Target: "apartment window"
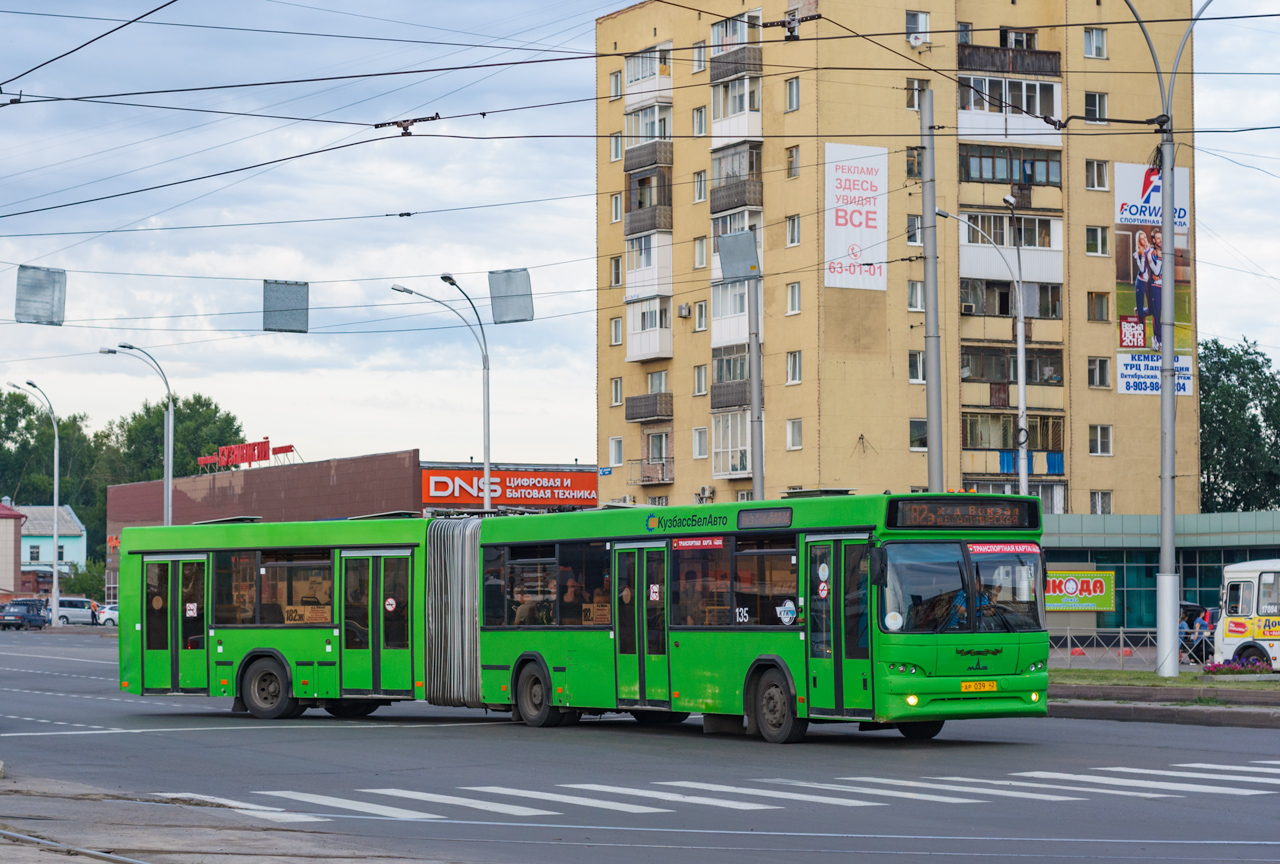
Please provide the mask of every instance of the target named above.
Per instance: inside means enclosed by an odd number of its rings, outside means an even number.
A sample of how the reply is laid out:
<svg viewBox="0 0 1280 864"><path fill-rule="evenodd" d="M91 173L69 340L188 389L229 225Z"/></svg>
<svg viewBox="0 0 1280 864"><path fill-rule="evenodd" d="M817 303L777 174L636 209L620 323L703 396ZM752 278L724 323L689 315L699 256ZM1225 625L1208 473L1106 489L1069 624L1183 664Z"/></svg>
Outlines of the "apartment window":
<svg viewBox="0 0 1280 864"><path fill-rule="evenodd" d="M1090 513L1096 515L1108 515L1112 513L1112 491L1095 490L1090 492Z"/></svg>
<svg viewBox="0 0 1280 864"><path fill-rule="evenodd" d="M1012 223L1015 245L1027 247L1052 248L1052 224L1050 219L1030 217L1016 217Z"/></svg>
<svg viewBox="0 0 1280 864"><path fill-rule="evenodd" d="M740 78L713 86L712 120L719 120L739 115L748 111L760 112L760 77Z"/></svg>
<svg viewBox="0 0 1280 864"><path fill-rule="evenodd" d="M1018 371L1016 352L1013 348L990 346L962 345L960 359L960 377L962 381L977 383L1016 383ZM1026 359L1028 384L1061 386L1063 382L1063 354L1061 349L1026 349Z"/></svg>
<svg viewBox="0 0 1280 864"><path fill-rule="evenodd" d="M801 310L801 283L797 282L787 284L787 315L791 315L798 314Z"/></svg>
<svg viewBox="0 0 1280 864"><path fill-rule="evenodd" d="M959 161L959 179L963 182L986 182L1006 184L1018 183L1024 185L1061 185L1061 151L1024 147L1000 147L961 143L958 147Z"/></svg>
<svg viewBox="0 0 1280 864"><path fill-rule="evenodd" d="M1086 226L1086 254L1104 256L1109 255L1109 232L1107 226Z"/></svg>
<svg viewBox="0 0 1280 864"><path fill-rule="evenodd" d="M707 301L699 301L694 304L694 331L705 331L707 328Z"/></svg>
<svg viewBox="0 0 1280 864"><path fill-rule="evenodd" d="M633 332L644 332L657 329L670 329L670 302L668 298L656 297L634 304Z"/></svg>
<svg viewBox="0 0 1280 864"><path fill-rule="evenodd" d="M618 377L611 379L611 406L617 406L623 404L622 378Z"/></svg>
<svg viewBox="0 0 1280 864"><path fill-rule="evenodd" d="M908 311L913 311L924 312L924 286L922 281L909 280L907 284L908 292Z"/></svg>
<svg viewBox="0 0 1280 864"><path fill-rule="evenodd" d="M1104 160L1086 160L1085 181L1086 189L1095 190L1105 190L1109 189L1108 180L1108 162Z"/></svg>
<svg viewBox="0 0 1280 864"><path fill-rule="evenodd" d="M706 171L699 171L694 173L693 178L694 203L705 201L707 196Z"/></svg>
<svg viewBox="0 0 1280 864"><path fill-rule="evenodd" d="M802 379L802 356L801 351L793 351L786 354L786 365L787 377L786 381L787 385L800 383Z"/></svg>
<svg viewBox="0 0 1280 864"><path fill-rule="evenodd" d="M693 61L692 72L696 73L706 70L706 41L701 41L693 44L693 54L692 59Z"/></svg>
<svg viewBox="0 0 1280 864"><path fill-rule="evenodd" d="M622 344L623 332L622 320L621 316L610 319L610 345L617 346Z"/></svg>
<svg viewBox="0 0 1280 864"><path fill-rule="evenodd" d="M611 134L609 138L610 154L610 161L617 161L623 158L623 138L621 132L616 132Z"/></svg>
<svg viewBox="0 0 1280 864"><path fill-rule="evenodd" d="M761 212L757 210L753 211L741 210L721 216L712 217L712 253L718 252L718 238L723 234L729 234L749 230L755 234L760 226ZM757 242L759 245L759 238L757 234Z"/></svg>
<svg viewBox="0 0 1280 864"><path fill-rule="evenodd" d="M714 415L712 419L712 468L713 476L721 476L747 473L751 470L750 459L749 417L747 411Z"/></svg>
<svg viewBox="0 0 1280 864"><path fill-rule="evenodd" d="M792 246L799 245L800 241L800 215L786 216L787 246Z"/></svg>
<svg viewBox="0 0 1280 864"><path fill-rule="evenodd" d="M1087 296L1088 310L1088 320L1105 322L1109 320L1109 293L1105 292L1089 292Z"/></svg>
<svg viewBox="0 0 1280 864"><path fill-rule="evenodd" d="M963 76L958 77L959 87L959 106L960 110L983 111L992 113L1025 114L1036 116L1054 113L1056 107L1055 84L1048 82L1039 82Z"/></svg>
<svg viewBox="0 0 1280 864"><path fill-rule="evenodd" d="M1110 388L1110 357L1089 357L1088 362L1088 386L1094 388Z"/></svg>
<svg viewBox="0 0 1280 864"><path fill-rule="evenodd" d="M609 464L614 467L623 465L623 441L622 437L611 437L609 440Z"/></svg>
<svg viewBox="0 0 1280 864"><path fill-rule="evenodd" d="M909 419L909 449L913 451L923 451L927 450L927 420L923 419Z"/></svg>
<svg viewBox="0 0 1280 864"><path fill-rule="evenodd" d="M712 286L712 304L711 313L713 319L746 314L746 297L747 281L737 281L735 282L723 282Z"/></svg>
<svg viewBox="0 0 1280 864"><path fill-rule="evenodd" d="M922 236L921 232L922 222L922 217L918 215L908 215L907 220L906 242L910 245L922 245Z"/></svg>
<svg viewBox="0 0 1280 864"><path fill-rule="evenodd" d="M925 351L909 351L908 358L908 371L909 383L925 383Z"/></svg>
<svg viewBox="0 0 1280 864"><path fill-rule="evenodd" d="M713 383L720 384L748 380L747 364L748 360L748 347L744 344L714 347L712 354L713 368Z"/></svg>
<svg viewBox="0 0 1280 864"><path fill-rule="evenodd" d="M622 72L619 70L610 73L609 79L610 89L610 99L614 100L622 97L623 93Z"/></svg>
<svg viewBox="0 0 1280 864"><path fill-rule="evenodd" d="M1088 122L1105 122L1108 116L1107 111L1107 93L1094 93L1086 92L1085 97L1085 117Z"/></svg>
<svg viewBox="0 0 1280 864"><path fill-rule="evenodd" d="M667 370L662 370L647 373L647 379L648 393L652 394L667 392Z"/></svg>
<svg viewBox="0 0 1280 864"><path fill-rule="evenodd" d="M704 459L708 458L708 427L695 427L692 431L692 459Z"/></svg>
<svg viewBox="0 0 1280 864"><path fill-rule="evenodd" d="M651 267L653 265L652 244L652 234L627 239L627 270L632 271Z"/></svg>
<svg viewBox="0 0 1280 864"><path fill-rule="evenodd" d="M1107 55L1106 50L1106 30L1098 28L1084 28L1083 32L1084 38L1084 54L1086 58L1105 59Z"/></svg>
<svg viewBox="0 0 1280 864"><path fill-rule="evenodd" d="M711 28L711 44L713 56L723 53L750 42L759 40L761 23L760 13L754 12L716 22Z"/></svg>
<svg viewBox="0 0 1280 864"><path fill-rule="evenodd" d="M699 237L694 239L694 269L701 269L707 266L707 237Z"/></svg>
<svg viewBox="0 0 1280 864"><path fill-rule="evenodd" d="M797 76L786 80L786 112L798 110L800 106L800 97L799 86L800 80Z"/></svg>
<svg viewBox="0 0 1280 864"><path fill-rule="evenodd" d="M705 364L694 366L693 396L707 395L707 366Z"/></svg>
<svg viewBox="0 0 1280 864"><path fill-rule="evenodd" d="M786 422L786 450L798 450L802 448L802 419L791 419Z"/></svg>
<svg viewBox="0 0 1280 864"><path fill-rule="evenodd" d="M615 256L610 259L610 287L617 287L621 285L623 281L622 260L621 256Z"/></svg>
<svg viewBox="0 0 1280 864"><path fill-rule="evenodd" d="M1038 416L1032 415L1027 418L1028 450L1049 451L1059 451L1063 449L1063 418L1059 416Z"/></svg>
<svg viewBox="0 0 1280 864"><path fill-rule="evenodd" d="M982 450L1008 450L1016 447L1017 433L1016 414L993 414L961 413L962 448ZM1063 418L1059 416L1033 416L1027 418L1028 450L1057 451L1063 450Z"/></svg>
<svg viewBox="0 0 1280 864"><path fill-rule="evenodd" d="M669 506L669 496L665 495L661 496L647 496L647 504L650 506L660 506L662 507Z"/></svg>
<svg viewBox="0 0 1280 864"><path fill-rule="evenodd" d="M40 547L37 545L31 545L29 548L29 562L38 562L41 560L40 551Z"/></svg>
<svg viewBox="0 0 1280 864"><path fill-rule="evenodd" d="M1112 456L1112 425L1089 425L1089 454L1099 456Z"/></svg>
<svg viewBox="0 0 1280 864"><path fill-rule="evenodd" d="M920 149L915 147L908 147L905 154L905 159L906 175L908 179L921 179L921 174Z"/></svg>
<svg viewBox="0 0 1280 864"><path fill-rule="evenodd" d="M957 22L957 31L956 38L957 44L971 44L972 28L972 24L967 22Z"/></svg>
<svg viewBox="0 0 1280 864"><path fill-rule="evenodd" d="M611 222L615 223L622 220L623 210L622 193L616 193L611 196Z"/></svg>
<svg viewBox="0 0 1280 864"><path fill-rule="evenodd" d="M919 34L927 41L929 36L929 13L925 12L907 11L905 19L905 30L909 42L912 35Z"/></svg>
<svg viewBox="0 0 1280 864"><path fill-rule="evenodd" d="M1004 215L984 214L967 214L969 229L967 233L967 243L972 244L985 244L994 242L995 245L1004 246L1005 219Z"/></svg>
<svg viewBox="0 0 1280 864"><path fill-rule="evenodd" d="M929 83L927 79L922 79L908 78L906 81L906 107L911 110L920 110L920 103L921 101L920 92L928 89Z"/></svg>
<svg viewBox="0 0 1280 864"><path fill-rule="evenodd" d="M706 106L701 106L694 109L692 113L693 123L693 136L704 136L707 134L706 123Z"/></svg>
<svg viewBox="0 0 1280 864"><path fill-rule="evenodd" d="M786 153L786 177L789 179L799 177L799 145L787 148Z"/></svg>
<svg viewBox="0 0 1280 864"><path fill-rule="evenodd" d="M630 147L656 140L669 140L671 133L671 107L667 105L654 105L627 114L625 118L626 146Z"/></svg>
<svg viewBox="0 0 1280 864"><path fill-rule="evenodd" d="M1006 29L1001 29L1001 47L1022 50L1035 50L1037 46L1037 34L1033 31L1025 31Z"/></svg>
<svg viewBox="0 0 1280 864"><path fill-rule="evenodd" d="M652 48L626 57L625 66L628 84L665 74L669 76L670 48Z"/></svg>

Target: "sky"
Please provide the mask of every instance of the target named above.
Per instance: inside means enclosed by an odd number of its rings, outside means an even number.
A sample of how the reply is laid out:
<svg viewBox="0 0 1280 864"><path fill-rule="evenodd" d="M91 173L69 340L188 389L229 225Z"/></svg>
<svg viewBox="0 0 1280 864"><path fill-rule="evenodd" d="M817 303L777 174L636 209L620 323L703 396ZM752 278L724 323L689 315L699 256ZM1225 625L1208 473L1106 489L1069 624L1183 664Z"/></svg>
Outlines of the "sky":
<svg viewBox="0 0 1280 864"><path fill-rule="evenodd" d="M177 1L154 15L5 84L0 128L0 381L37 381L60 414L84 413L94 429L164 394L162 381L139 361L96 353L125 340L153 352L177 394L203 393L240 417L247 437L294 445L306 461L416 448L425 460L481 460L480 349L458 318L440 306L391 291L397 283L466 309L438 274L451 272L485 318L491 357L492 457L495 462L592 463L596 459L594 65L594 20L624 3L476 1L462 7L389 0L288 2L280 0ZM1280 362L1280 237L1272 226L1280 181L1280 131L1197 136L1196 208L1200 337L1255 341ZM1197 130L1280 125L1279 18L1244 21L1203 21L1195 42ZM160 2L9 0L0 11L0 80L11 78L105 32ZM67 269L66 323L60 328L12 323L17 264ZM263 279L310 282L310 334L264 334L260 329ZM487 270L529 267L535 299L535 321L492 326L488 318ZM102 95L424 69L440 71L294 84L119 97L133 106L82 101ZM1211 15L1280 13L1280 3L1217 0ZM443 118L417 124L412 137L363 124L437 115ZM331 220L232 228L230 223ZM333 147L343 148L274 164L262 163ZM277 115L279 119L208 113L219 111ZM503 66L515 59L553 62ZM40 104L42 97L82 98Z"/></svg>

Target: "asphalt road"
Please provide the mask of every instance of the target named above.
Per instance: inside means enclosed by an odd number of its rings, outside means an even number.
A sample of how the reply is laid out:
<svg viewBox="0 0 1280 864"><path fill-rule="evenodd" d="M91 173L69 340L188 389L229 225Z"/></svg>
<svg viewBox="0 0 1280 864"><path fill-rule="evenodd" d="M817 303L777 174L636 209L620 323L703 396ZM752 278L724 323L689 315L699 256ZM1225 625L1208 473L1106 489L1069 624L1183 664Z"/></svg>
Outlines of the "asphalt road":
<svg viewBox="0 0 1280 864"><path fill-rule="evenodd" d="M704 736L697 717L671 728L640 727L623 714L546 731L509 723L504 717L414 704L383 709L367 720L338 720L314 709L298 720L266 722L229 714L229 700L125 696L118 691L114 639L99 630L72 627L73 632L0 633L0 828L149 862L363 860L538 862L652 862L655 857L708 864L789 858L888 861L1000 859L1045 861L1280 861L1280 738L1274 731L1067 720L952 721L933 742L909 742L895 732L860 733L846 725L814 725L803 744L773 747L759 740ZM0 862L47 860L47 855L0 841Z"/></svg>

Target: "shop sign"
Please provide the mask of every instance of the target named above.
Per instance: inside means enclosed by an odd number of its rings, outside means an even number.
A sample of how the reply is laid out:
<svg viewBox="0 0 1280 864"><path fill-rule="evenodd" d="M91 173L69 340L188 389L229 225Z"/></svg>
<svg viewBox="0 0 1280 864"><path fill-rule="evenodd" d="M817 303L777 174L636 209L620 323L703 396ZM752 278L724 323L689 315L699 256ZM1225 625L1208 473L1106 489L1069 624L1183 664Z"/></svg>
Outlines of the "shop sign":
<svg viewBox="0 0 1280 864"><path fill-rule="evenodd" d="M524 471L490 470L490 497L494 505L546 507L580 506L594 508L597 504L597 474L593 471ZM482 469L430 469L423 469L422 480L423 506L429 508L462 505L484 505L484 473Z"/></svg>
<svg viewBox="0 0 1280 864"><path fill-rule="evenodd" d="M1080 572L1058 571L1048 571L1045 591L1046 611L1067 611L1100 612L1115 610L1115 574L1111 571L1084 571Z"/></svg>

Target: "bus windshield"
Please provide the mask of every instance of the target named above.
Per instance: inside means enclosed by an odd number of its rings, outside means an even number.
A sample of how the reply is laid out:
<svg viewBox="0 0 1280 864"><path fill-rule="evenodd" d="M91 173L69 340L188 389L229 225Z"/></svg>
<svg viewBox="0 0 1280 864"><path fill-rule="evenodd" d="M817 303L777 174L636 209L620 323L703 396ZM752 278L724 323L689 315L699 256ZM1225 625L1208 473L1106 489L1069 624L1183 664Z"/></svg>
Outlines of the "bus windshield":
<svg viewBox="0 0 1280 864"><path fill-rule="evenodd" d="M886 630L913 633L930 633L968 629L965 586L965 563L959 543L893 543L887 545L887 576L883 622Z"/></svg>
<svg viewBox="0 0 1280 864"><path fill-rule="evenodd" d="M976 629L985 632L1031 631L1044 629L1041 611L1041 560L1039 548L1033 544L970 544L974 575L973 590L977 615Z"/></svg>

